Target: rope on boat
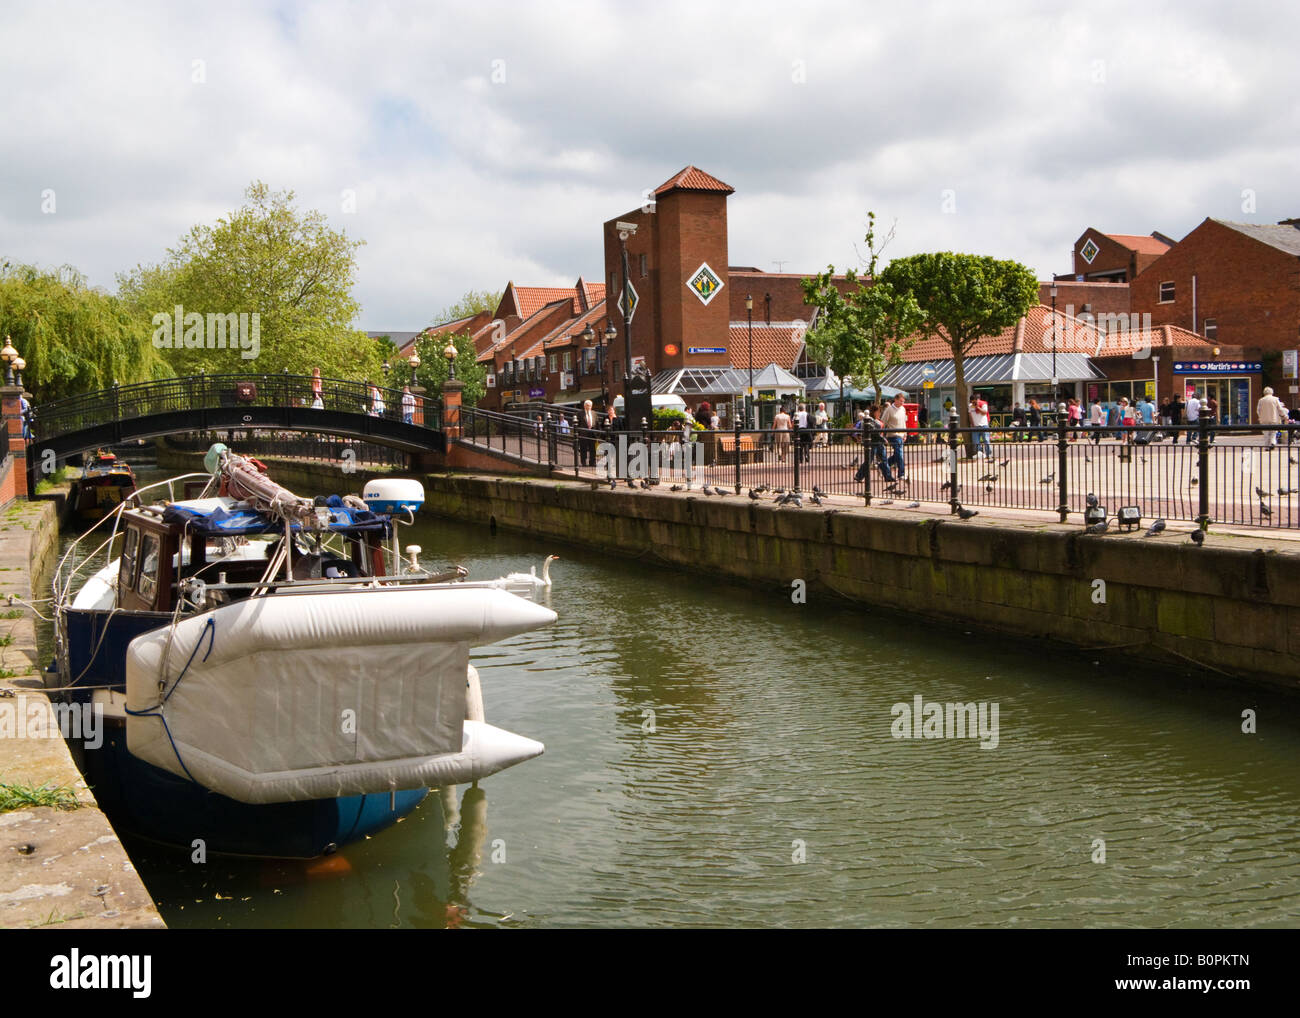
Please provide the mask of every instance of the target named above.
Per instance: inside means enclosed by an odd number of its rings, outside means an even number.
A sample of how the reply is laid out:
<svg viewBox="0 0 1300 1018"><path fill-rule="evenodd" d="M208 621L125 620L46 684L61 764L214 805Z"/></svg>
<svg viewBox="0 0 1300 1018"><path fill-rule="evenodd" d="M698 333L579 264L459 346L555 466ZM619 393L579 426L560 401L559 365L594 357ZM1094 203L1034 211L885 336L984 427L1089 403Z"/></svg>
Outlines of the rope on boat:
<svg viewBox="0 0 1300 1018"><path fill-rule="evenodd" d="M8 597L8 604L12 606L15 604L21 605L29 609L38 617L45 621L50 622L55 620L51 617L46 616L34 605L38 603L52 602L54 598L44 598L38 599L34 602L30 602L11 594Z"/></svg>

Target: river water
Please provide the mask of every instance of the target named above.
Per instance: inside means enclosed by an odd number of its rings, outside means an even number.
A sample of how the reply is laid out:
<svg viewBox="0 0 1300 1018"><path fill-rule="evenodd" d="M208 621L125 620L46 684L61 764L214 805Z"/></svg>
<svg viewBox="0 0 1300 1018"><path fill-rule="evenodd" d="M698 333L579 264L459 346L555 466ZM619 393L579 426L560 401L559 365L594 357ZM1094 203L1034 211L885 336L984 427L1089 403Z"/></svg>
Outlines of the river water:
<svg viewBox="0 0 1300 1018"><path fill-rule="evenodd" d="M1300 919L1300 730L1293 701L1255 692L1206 688L1185 674L1041 648L819 599L793 604L788 589L759 589L462 524L423 519L401 539L423 545L425 564L461 563L478 579L526 570L552 552L554 626L475 651L489 722L546 742L546 754L457 793L454 813L434 794L409 818L372 839L310 864L212 858L195 865L186 853L127 843L167 923L173 927L495 927L694 926L1223 927L1295 925ZM895 705L913 706L921 702L985 704L984 737L904 738ZM1242 732L1245 710L1254 711L1256 733Z"/></svg>

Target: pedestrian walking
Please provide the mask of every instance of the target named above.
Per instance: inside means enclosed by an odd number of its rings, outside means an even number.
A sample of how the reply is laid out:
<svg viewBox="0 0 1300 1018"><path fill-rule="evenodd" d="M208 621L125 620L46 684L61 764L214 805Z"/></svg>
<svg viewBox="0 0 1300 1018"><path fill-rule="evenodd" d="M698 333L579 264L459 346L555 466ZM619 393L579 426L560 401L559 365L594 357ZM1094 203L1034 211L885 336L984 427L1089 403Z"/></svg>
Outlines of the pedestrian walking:
<svg viewBox="0 0 1300 1018"><path fill-rule="evenodd" d="M1278 444L1279 432L1275 427L1286 422L1289 416L1286 408L1278 397L1274 395L1273 387L1265 387L1256 409L1257 421L1262 427L1274 426L1268 433L1268 448L1276 448Z"/></svg>
<svg viewBox="0 0 1300 1018"><path fill-rule="evenodd" d="M790 447L790 431L792 424L792 420L782 404L773 420L774 442L778 463L784 463Z"/></svg>
<svg viewBox="0 0 1300 1018"><path fill-rule="evenodd" d="M976 450L973 458L992 458L993 455L989 435L989 411L987 402L980 397L978 393L973 393L970 398L969 405L969 412L973 430L973 434Z"/></svg>
<svg viewBox="0 0 1300 1018"><path fill-rule="evenodd" d="M891 466L899 483L906 485L906 469L904 457L904 446L906 438L907 416L904 393L898 393L892 402L884 410L881 417L881 423L890 451L884 467L886 480L892 483L893 478L890 472Z"/></svg>
<svg viewBox="0 0 1300 1018"><path fill-rule="evenodd" d="M403 422L407 424L414 424L415 398L411 392L409 385L403 387L403 394L401 400Z"/></svg>

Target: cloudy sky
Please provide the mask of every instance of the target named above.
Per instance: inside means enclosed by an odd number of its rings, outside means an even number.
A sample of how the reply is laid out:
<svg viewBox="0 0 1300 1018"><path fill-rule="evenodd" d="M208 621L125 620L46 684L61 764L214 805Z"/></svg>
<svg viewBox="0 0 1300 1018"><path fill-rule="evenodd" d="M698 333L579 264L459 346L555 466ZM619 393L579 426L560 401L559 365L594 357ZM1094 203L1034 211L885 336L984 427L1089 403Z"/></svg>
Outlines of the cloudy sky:
<svg viewBox="0 0 1300 1018"><path fill-rule="evenodd" d="M1044 277L1068 270L1071 242L1085 229L1182 237L1207 216L1267 224L1300 213L1300 62L1294 58L1300 7L1254 3L709 3L528 2L494 3L24 3L0 0L0 258L77 266L94 284L113 290L115 273L160 260L186 229L234 210L254 178L285 190L367 245L360 250L357 290L364 330L415 330L467 290L601 278L601 222L640 205L643 193L691 162L733 185L729 216L731 263L800 272L855 263L868 208L898 229L887 256L947 249L1021 260ZM55 212L41 211L47 190L54 191Z"/></svg>

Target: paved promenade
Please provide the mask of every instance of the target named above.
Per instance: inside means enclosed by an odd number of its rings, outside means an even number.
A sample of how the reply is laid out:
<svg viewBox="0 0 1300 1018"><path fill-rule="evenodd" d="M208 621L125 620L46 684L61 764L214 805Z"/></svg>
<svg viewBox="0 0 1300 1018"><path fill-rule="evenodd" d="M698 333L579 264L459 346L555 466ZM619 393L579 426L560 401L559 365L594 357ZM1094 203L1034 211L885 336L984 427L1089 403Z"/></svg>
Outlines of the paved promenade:
<svg viewBox="0 0 1300 1018"><path fill-rule="evenodd" d="M71 790L78 808L26 807L0 814L0 927L122 928L164 925L125 851L73 762L38 673L45 663L38 660L32 611L25 609L20 616L0 621L0 639L9 638L0 651L0 776L0 783ZM42 529L53 527L54 503L18 501L0 515L0 611L13 612L4 602L10 594L32 601L31 550ZM35 597L47 596L48 591L36 590Z"/></svg>

